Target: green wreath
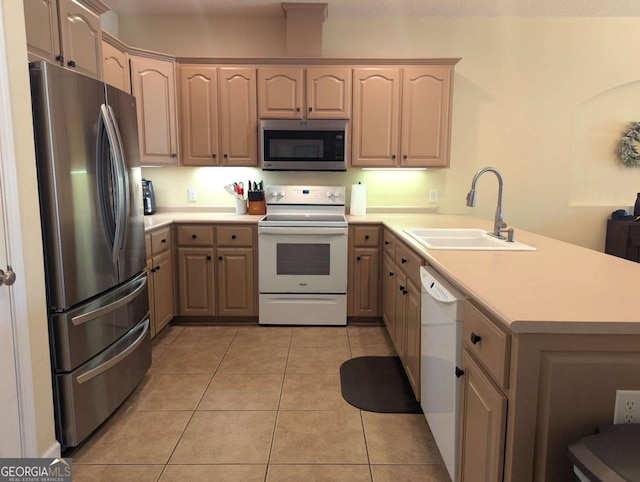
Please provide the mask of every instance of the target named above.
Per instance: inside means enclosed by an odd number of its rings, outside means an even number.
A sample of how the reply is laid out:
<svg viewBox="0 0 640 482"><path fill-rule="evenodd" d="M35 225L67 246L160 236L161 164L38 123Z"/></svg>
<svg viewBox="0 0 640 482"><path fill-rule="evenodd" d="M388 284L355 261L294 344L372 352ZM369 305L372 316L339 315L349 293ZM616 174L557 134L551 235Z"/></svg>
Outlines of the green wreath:
<svg viewBox="0 0 640 482"><path fill-rule="evenodd" d="M638 152L637 145L640 144L640 122L629 122L629 129L624 134L620 141L618 152L620 159L626 167L640 167L640 153Z"/></svg>

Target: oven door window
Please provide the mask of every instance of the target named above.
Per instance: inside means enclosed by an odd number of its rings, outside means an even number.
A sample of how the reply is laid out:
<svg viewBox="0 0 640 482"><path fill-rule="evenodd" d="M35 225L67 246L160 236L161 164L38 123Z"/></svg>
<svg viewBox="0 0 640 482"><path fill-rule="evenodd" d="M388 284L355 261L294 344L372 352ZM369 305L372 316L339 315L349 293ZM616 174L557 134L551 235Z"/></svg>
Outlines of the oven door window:
<svg viewBox="0 0 640 482"><path fill-rule="evenodd" d="M301 275L326 276L330 275L330 263L331 259L330 252L331 248L330 244L306 244L284 243L278 243L276 256L277 258L276 265L277 275Z"/></svg>

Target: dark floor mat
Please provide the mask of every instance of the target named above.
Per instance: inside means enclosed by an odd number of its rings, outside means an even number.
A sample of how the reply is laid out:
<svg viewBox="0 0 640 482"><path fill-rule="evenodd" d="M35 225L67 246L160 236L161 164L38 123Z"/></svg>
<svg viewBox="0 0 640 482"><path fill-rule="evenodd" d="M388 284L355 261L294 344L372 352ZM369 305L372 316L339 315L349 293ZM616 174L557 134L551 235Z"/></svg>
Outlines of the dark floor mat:
<svg viewBox="0 0 640 482"><path fill-rule="evenodd" d="M354 406L367 411L383 413L422 413L421 408L414 395L399 357L366 356L351 359L343 363L340 368L341 387L343 398L349 403Z"/></svg>

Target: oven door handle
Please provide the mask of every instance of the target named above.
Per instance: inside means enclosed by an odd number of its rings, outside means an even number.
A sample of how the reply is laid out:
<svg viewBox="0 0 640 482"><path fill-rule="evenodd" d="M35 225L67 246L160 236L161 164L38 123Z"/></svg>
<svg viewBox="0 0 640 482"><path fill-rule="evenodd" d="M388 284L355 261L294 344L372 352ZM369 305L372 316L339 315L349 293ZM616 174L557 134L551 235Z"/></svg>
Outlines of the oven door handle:
<svg viewBox="0 0 640 482"><path fill-rule="evenodd" d="M347 235L348 228L332 227L263 227L258 228L258 234L279 235L314 235L318 236L327 235Z"/></svg>

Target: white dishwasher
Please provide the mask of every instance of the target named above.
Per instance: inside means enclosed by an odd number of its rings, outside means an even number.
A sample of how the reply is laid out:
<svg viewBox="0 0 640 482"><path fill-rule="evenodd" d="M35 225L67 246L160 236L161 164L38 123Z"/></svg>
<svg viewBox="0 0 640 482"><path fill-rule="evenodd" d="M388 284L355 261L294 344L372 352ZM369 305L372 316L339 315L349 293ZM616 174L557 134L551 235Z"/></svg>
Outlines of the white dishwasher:
<svg viewBox="0 0 640 482"><path fill-rule="evenodd" d="M456 368L462 365L462 321L464 297L431 267L421 267L420 272L422 289L421 306L421 406L446 466L452 481L456 481L456 471L460 382L456 375Z"/></svg>

